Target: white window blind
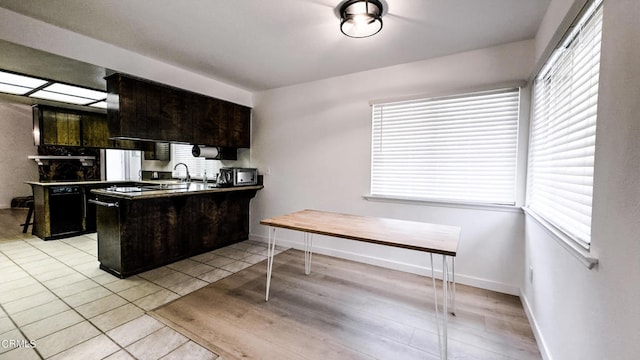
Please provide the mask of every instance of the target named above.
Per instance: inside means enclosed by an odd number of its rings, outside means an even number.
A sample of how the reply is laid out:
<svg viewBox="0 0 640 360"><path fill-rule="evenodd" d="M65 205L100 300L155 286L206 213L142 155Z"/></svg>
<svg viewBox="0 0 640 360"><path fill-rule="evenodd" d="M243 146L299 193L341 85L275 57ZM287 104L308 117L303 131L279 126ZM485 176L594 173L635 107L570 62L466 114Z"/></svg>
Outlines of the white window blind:
<svg viewBox="0 0 640 360"><path fill-rule="evenodd" d="M206 160L205 158L195 157L192 154L193 145L171 144L172 152L172 162L171 160L172 167L181 162L186 164L189 168L189 172L192 178L202 179L205 171L208 179L214 179L219 170L219 161L211 160ZM180 166L173 171L175 177L186 178L186 173L184 166Z"/></svg>
<svg viewBox="0 0 640 360"><path fill-rule="evenodd" d="M553 54L535 79L533 93L533 115L530 137L527 204L529 209L587 249L591 236L591 212L596 129L601 32L602 26L602 0L592 3L586 12L582 14L573 30Z"/></svg>
<svg viewBox="0 0 640 360"><path fill-rule="evenodd" d="M463 202L497 204L515 204L515 189L518 117L519 111L519 88L452 96L373 105L373 121L371 181L371 195L376 196L454 202Z"/></svg>

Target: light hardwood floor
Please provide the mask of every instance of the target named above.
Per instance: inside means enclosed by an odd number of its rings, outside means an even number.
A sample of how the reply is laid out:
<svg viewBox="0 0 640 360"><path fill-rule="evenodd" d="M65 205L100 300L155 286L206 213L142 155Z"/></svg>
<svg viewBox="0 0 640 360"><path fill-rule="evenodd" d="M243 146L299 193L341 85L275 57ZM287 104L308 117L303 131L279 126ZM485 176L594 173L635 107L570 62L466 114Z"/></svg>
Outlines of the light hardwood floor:
<svg viewBox="0 0 640 360"><path fill-rule="evenodd" d="M264 261L183 297L152 312L153 316L227 359L243 358L251 359L439 359L431 279L415 275L321 255L314 255L312 273L308 276L304 275L304 254L296 250L288 250L275 258L269 303L264 301L266 265ZM449 318L449 359L541 359L540 353L518 297L457 285L457 316Z"/></svg>

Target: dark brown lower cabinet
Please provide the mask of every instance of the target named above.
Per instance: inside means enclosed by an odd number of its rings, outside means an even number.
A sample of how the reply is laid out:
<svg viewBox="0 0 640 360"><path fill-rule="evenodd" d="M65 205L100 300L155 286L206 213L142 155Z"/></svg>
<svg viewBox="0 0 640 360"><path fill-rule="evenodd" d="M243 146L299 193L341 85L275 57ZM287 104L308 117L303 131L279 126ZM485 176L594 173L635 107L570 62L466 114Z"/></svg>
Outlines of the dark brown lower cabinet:
<svg viewBox="0 0 640 360"><path fill-rule="evenodd" d="M100 268L117 276L123 278L165 265L192 256L248 239L249 231L249 202L256 195L257 189L212 192L165 197L157 197L142 199L128 199L99 195L96 199L104 204L97 207L98 257Z"/></svg>

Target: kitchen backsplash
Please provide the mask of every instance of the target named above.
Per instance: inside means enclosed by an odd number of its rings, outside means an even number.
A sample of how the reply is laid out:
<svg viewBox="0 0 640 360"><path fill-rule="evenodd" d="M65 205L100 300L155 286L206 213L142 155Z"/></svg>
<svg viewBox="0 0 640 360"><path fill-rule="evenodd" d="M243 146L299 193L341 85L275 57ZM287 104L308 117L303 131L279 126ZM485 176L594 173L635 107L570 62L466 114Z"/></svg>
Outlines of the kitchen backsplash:
<svg viewBox="0 0 640 360"><path fill-rule="evenodd" d="M42 145L38 147L38 155L69 156L95 156L92 166L84 166L79 160L49 160L47 164L38 166L39 178L40 181L81 181L100 180L100 149L94 148L71 147L50 145Z"/></svg>

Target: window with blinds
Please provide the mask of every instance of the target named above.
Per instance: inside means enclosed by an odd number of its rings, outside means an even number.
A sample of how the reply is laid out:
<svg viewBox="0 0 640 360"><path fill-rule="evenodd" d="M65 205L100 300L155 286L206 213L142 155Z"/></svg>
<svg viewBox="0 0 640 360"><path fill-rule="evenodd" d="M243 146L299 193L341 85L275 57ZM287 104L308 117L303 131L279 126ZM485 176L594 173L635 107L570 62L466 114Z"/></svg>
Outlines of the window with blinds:
<svg viewBox="0 0 640 360"><path fill-rule="evenodd" d="M585 248L589 248L591 233L591 213L595 147L602 16L602 0L591 3L579 18L573 29L551 56L536 78L533 89L533 115L531 124L528 171L527 208Z"/></svg>
<svg viewBox="0 0 640 360"><path fill-rule="evenodd" d="M373 105L371 184L371 196L433 201L515 205L515 191L519 98L519 89L515 88L443 97Z"/></svg>
<svg viewBox="0 0 640 360"><path fill-rule="evenodd" d="M195 179L202 179L206 170L207 179L213 179L219 171L219 161L207 160L205 158L195 157L192 154L192 145L171 144L172 152L171 163L173 168L177 163L184 163L188 166L191 177ZM183 166L179 166L177 169L173 170L174 176L182 178L186 177L186 172Z"/></svg>

